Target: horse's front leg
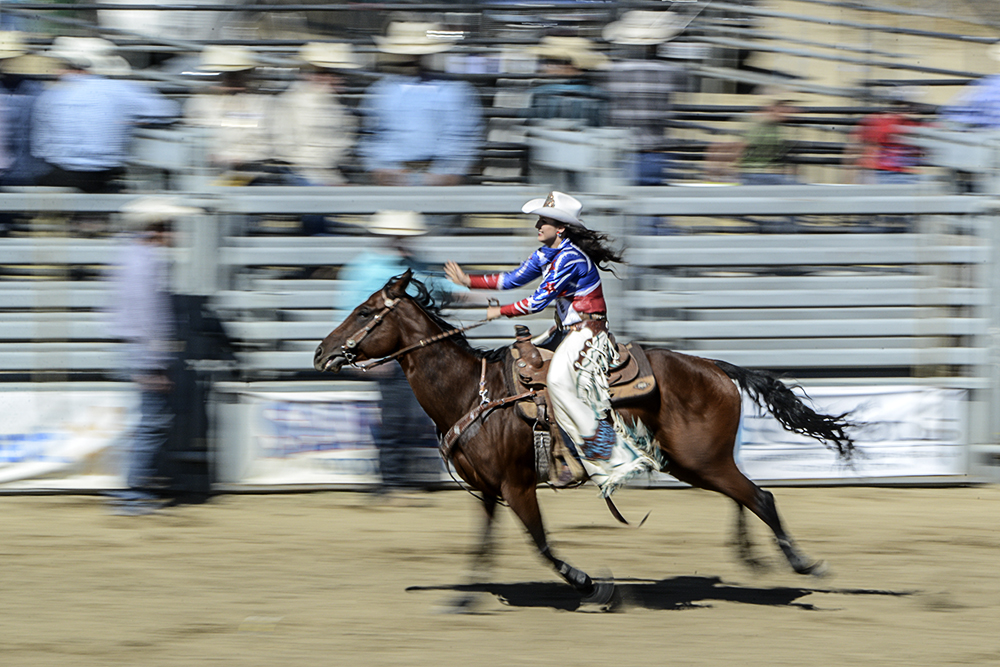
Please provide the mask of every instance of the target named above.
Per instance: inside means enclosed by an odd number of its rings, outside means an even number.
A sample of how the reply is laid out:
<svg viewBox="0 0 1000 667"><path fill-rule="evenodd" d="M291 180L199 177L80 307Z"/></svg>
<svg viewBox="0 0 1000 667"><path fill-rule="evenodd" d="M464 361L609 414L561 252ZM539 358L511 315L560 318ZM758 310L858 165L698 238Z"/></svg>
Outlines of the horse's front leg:
<svg viewBox="0 0 1000 667"><path fill-rule="evenodd" d="M542 556L548 560L559 575L580 593L583 603L604 604L609 602L614 592L614 583L606 581L596 582L586 573L556 557L548 544L534 486L504 487L504 498L517 516L521 520Z"/></svg>
<svg viewBox="0 0 1000 667"><path fill-rule="evenodd" d="M486 576L491 569L493 548L493 531L495 520L495 511L499 500L495 496L483 494L483 508L484 512L479 544L474 552L469 575L469 590L462 595L446 605L446 610L455 613L463 613L474 607L478 597L476 587L485 582Z"/></svg>

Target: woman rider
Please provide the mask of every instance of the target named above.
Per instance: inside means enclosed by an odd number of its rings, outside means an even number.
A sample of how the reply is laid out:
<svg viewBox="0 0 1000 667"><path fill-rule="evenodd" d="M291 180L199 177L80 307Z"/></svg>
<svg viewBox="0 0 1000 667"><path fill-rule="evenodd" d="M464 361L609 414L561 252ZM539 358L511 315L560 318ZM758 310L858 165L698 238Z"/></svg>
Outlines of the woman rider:
<svg viewBox="0 0 1000 667"><path fill-rule="evenodd" d="M554 190L544 199L532 199L521 208L524 213L539 216L536 226L541 247L514 271L502 274L469 276L453 261L445 265L446 276L457 284L480 289L510 289L520 287L541 276L543 281L531 296L515 303L487 308L487 319L519 316L540 311L555 301L557 325L566 334L554 352L548 373L549 396L556 421L574 443L591 478L606 496L634 474L655 468L653 461L633 446L622 425L617 430L611 416L608 371L619 359L608 331L605 303L599 270L610 270L609 263L622 263L621 253L609 246L609 236L584 227L580 219L582 204L572 196Z"/></svg>

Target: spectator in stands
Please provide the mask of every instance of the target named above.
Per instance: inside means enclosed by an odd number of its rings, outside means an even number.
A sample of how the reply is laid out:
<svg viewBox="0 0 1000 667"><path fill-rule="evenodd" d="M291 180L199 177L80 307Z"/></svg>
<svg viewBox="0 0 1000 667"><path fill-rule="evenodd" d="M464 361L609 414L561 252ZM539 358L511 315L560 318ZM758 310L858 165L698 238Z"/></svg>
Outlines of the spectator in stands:
<svg viewBox="0 0 1000 667"><path fill-rule="evenodd" d="M863 117L852 132L846 149L845 163L859 170L856 179L860 182L880 184L897 184L916 183L919 178L918 168L922 157L922 150L907 139L907 131L922 124L914 114L913 92L905 89L894 89L887 92L891 104L886 110Z"/></svg>
<svg viewBox="0 0 1000 667"><path fill-rule="evenodd" d="M779 96L775 96L770 98L755 116L748 124L741 138L736 142L734 149L740 182L746 185L785 185L798 183L794 173L794 168L788 159L790 146L785 125L796 109L792 100Z"/></svg>
<svg viewBox="0 0 1000 667"><path fill-rule="evenodd" d="M430 56L450 50L456 41L433 23L395 22L390 24L385 37L374 37L385 68L394 70L368 88L361 103L362 121L366 135L359 144L359 154L372 182L379 185L456 185L464 182L478 161L482 138L482 115L478 92L467 82L438 78L432 71Z"/></svg>
<svg viewBox="0 0 1000 667"><path fill-rule="evenodd" d="M119 180L124 174L134 129L139 124L159 124L172 122L180 114L178 105L137 82L109 77L127 74L130 70L127 61L113 53L116 47L113 43L98 38L56 37L49 55L63 64L58 83L40 95L35 104L31 142L33 154L47 163L51 170L38 181L41 185L76 188L91 193L119 192L121 188Z"/></svg>
<svg viewBox="0 0 1000 667"><path fill-rule="evenodd" d="M353 113L340 102L339 93L344 82L339 72L360 67L347 44L311 42L303 46L299 54L302 65L299 78L275 100L272 122L275 155L278 165L287 165L288 171L281 184L294 185L319 185L328 186L345 184L346 180L339 170L355 141L357 122ZM327 217L322 215L309 215L302 218L302 230L307 236L327 232Z"/></svg>
<svg viewBox="0 0 1000 667"><path fill-rule="evenodd" d="M59 69L58 62L45 55L26 54L0 60L0 72L5 90L3 107L4 147L8 162L0 178L0 186L34 186L50 170L46 163L32 154L31 146L32 122L36 100L46 88L48 80L54 79Z"/></svg>
<svg viewBox="0 0 1000 667"><path fill-rule="evenodd" d="M668 155L669 141L668 136L672 93L681 87L686 77L685 70L657 58L658 46L680 33L686 24L678 15L669 12L633 10L626 13L617 21L607 25L601 36L616 47L610 68L603 73L602 86L609 98L608 122L610 126L627 129L631 135L626 161L627 180L634 185L661 185L671 178ZM635 223L636 232L648 234L667 234L675 232L666 220L655 216L638 216Z"/></svg>
<svg viewBox="0 0 1000 667"><path fill-rule="evenodd" d="M539 72L547 77L545 82L532 88L529 118L536 121L555 119L577 121L585 127L602 127L608 123L608 94L592 82L589 73L607 67L610 62L607 57L593 49L593 43L586 38L560 35L548 35L537 45L528 50L539 58Z"/></svg>
<svg viewBox="0 0 1000 667"><path fill-rule="evenodd" d="M170 394L173 386L168 373L177 359L177 329L170 298L169 265L167 251L171 243L171 225L177 218L198 213L198 209L182 206L164 197L145 197L131 201L121 210L124 226L131 234L121 251L121 259L113 276L111 325L114 336L125 343L124 370L140 391L140 418L130 441L127 457L126 490L111 493L115 512L132 515L151 513L163 506L157 491L162 486L156 478L156 458L166 442L174 420Z"/></svg>
<svg viewBox="0 0 1000 667"><path fill-rule="evenodd" d="M8 98L12 91L5 75L3 83L5 87L1 90L0 107L0 175L5 175L12 161L12 153L9 144L11 134L11 125L10 111L8 107ZM0 35L0 69L5 61L24 55L26 51L20 33L11 31L2 31Z"/></svg>
<svg viewBox="0 0 1000 667"><path fill-rule="evenodd" d="M610 126L629 129L631 136L632 148L629 162L630 182L635 185L660 185L665 181L666 151L668 147L668 124L671 117L671 94L679 88L687 76L682 68L656 59L657 46L679 34L685 23L675 14L669 12L636 10L627 12L621 19L606 26L603 32L603 39L617 46L617 56L604 73L602 86L608 95L610 105L608 119Z"/></svg>
<svg viewBox="0 0 1000 667"><path fill-rule="evenodd" d="M220 183L228 185L247 185L273 171L274 147L272 132L273 101L271 96L258 92L252 86L256 63L252 52L243 46L208 45L202 52L198 69L216 74L219 78L217 85L207 92L194 95L186 105L185 116L188 123L206 130L205 140L209 165L221 172Z"/></svg>
<svg viewBox="0 0 1000 667"><path fill-rule="evenodd" d="M771 96L747 124L741 137L733 142L721 143L710 146L706 154L706 173L712 178L726 182L736 180L745 185L790 185L799 183L794 175L793 165L788 161L788 154L791 144L786 135L785 124L795 109L791 100L781 96ZM797 231L797 220L793 217L783 217L759 220L747 219L757 223L763 232L776 233L791 233Z"/></svg>
<svg viewBox="0 0 1000 667"><path fill-rule="evenodd" d="M944 120L967 128L990 130L1000 129L1000 74L992 74L970 82L954 101L940 110L938 115ZM1000 62L1000 44L992 44L988 50L988 56L996 62Z"/></svg>
<svg viewBox="0 0 1000 667"><path fill-rule="evenodd" d="M354 144L357 122L352 112L340 102L339 94L344 83L340 71L359 68L348 44L311 42L305 45L298 54L302 64L299 79L277 98L274 119L275 154L278 160L289 163L294 174L306 185L338 185L346 182L338 168Z"/></svg>
<svg viewBox="0 0 1000 667"><path fill-rule="evenodd" d="M444 277L430 274L426 266L417 260L411 240L428 232L426 224L420 213L408 211L381 211L372 216L368 230L382 239L382 243L359 255L343 269L340 277L346 286L342 291L337 307L349 312L385 285L388 280L412 268L415 278L424 283L437 303L442 304L452 299L455 289ZM394 362L367 371L366 377L374 376L379 383L381 422L375 437L379 452L381 478L380 495L420 486L409 468L408 449L423 444L430 446L433 441L434 426L418 403L398 363ZM416 289L411 282L411 291Z"/></svg>

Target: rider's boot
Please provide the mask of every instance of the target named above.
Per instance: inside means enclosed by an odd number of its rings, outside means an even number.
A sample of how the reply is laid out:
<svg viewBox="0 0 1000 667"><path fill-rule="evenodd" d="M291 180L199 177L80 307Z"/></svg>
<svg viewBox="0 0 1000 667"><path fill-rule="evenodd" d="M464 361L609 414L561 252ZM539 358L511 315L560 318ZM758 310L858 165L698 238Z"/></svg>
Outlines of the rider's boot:
<svg viewBox="0 0 1000 667"><path fill-rule="evenodd" d="M581 462L592 481L599 486L604 496L610 496L618 487L637 474L658 469L656 463L649 457L618 436L609 417L605 417L598 422L598 427L594 436L586 437L580 448L582 452Z"/></svg>

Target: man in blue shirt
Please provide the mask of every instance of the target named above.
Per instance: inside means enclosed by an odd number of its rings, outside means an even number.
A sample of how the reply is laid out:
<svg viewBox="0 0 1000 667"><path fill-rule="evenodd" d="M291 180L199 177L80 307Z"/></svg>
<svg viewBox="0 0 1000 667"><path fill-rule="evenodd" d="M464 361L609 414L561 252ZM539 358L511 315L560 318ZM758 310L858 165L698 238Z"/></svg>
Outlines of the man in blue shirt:
<svg viewBox="0 0 1000 667"><path fill-rule="evenodd" d="M4 153L8 159L0 176L0 186L29 186L37 184L38 180L49 171L49 166L31 153L31 137L32 119L36 100L45 90L49 79L54 78L58 63L42 55L25 54L0 61L0 77L3 83L3 107Z"/></svg>
<svg viewBox="0 0 1000 667"><path fill-rule="evenodd" d="M116 513L134 515L152 512L162 506L157 492L160 482L156 478L156 457L166 443L174 421L171 394L173 387L169 372L178 361L177 324L170 300L169 248L172 242L172 225L177 219L201 212L161 197L144 197L129 202L121 211L124 225L130 234L121 249L120 259L114 271L111 288L110 332L124 343L123 371L140 391L140 416L130 440L126 458L125 480L127 488L111 493Z"/></svg>
<svg viewBox="0 0 1000 667"><path fill-rule="evenodd" d="M32 150L34 155L48 163L52 170L39 181L41 185L76 188L88 192L116 192L121 190L115 180L123 175L135 126L144 123L167 123L178 117L180 109L178 104L133 81L109 78L105 74L128 72L128 65L121 57L113 55L114 44L97 38L58 37L49 55L64 63L59 82L39 96L35 106L32 131Z"/></svg>
<svg viewBox="0 0 1000 667"><path fill-rule="evenodd" d="M395 73L389 74L372 85L366 92L360 108L365 136L358 148L362 163L376 185L458 185L471 172L479 158L482 130L481 108L478 92L467 82L433 78L426 57L446 51L456 42L433 23L396 23L390 24L386 37L375 37L378 50L393 57Z"/></svg>

